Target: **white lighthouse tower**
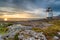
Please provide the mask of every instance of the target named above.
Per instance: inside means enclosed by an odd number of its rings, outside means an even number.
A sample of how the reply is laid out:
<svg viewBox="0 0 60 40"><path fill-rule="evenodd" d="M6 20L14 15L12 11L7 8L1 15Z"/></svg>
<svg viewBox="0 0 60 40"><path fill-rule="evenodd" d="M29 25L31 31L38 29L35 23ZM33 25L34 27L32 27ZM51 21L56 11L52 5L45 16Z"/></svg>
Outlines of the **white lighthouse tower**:
<svg viewBox="0 0 60 40"><path fill-rule="evenodd" d="M53 13L51 7L48 7L46 11L47 15L47 19L53 19Z"/></svg>

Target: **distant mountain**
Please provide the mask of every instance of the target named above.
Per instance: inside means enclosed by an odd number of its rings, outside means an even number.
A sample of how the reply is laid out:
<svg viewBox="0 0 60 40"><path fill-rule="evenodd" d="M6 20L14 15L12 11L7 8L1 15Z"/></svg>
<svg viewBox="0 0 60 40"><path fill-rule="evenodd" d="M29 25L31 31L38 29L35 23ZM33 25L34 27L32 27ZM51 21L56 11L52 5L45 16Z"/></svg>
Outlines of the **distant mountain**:
<svg viewBox="0 0 60 40"><path fill-rule="evenodd" d="M60 15L56 16L54 16L53 19L60 19Z"/></svg>

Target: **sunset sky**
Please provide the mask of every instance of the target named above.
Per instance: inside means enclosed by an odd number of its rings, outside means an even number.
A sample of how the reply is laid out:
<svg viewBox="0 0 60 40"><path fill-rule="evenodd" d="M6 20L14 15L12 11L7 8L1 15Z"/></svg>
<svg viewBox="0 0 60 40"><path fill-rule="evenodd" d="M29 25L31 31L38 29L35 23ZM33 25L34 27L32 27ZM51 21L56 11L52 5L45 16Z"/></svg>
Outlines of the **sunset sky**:
<svg viewBox="0 0 60 40"><path fill-rule="evenodd" d="M51 7L53 11L53 13L55 17L56 15L60 15L60 0L0 0L0 12L2 11L7 11L7 12L18 12L18 13L4 13L4 12L0 13L1 16L0 16L0 19L1 17L7 17L8 16L8 17L11 17L12 16L17 18L17 16L16 15L18 15L18 17L21 17L22 18L23 17L24 18L24 17L46 17L46 12L45 11L47 7ZM25 13L21 13L21 12L25 12ZM9 15L6 14L9 14ZM6 16L7 15L7 16Z"/></svg>

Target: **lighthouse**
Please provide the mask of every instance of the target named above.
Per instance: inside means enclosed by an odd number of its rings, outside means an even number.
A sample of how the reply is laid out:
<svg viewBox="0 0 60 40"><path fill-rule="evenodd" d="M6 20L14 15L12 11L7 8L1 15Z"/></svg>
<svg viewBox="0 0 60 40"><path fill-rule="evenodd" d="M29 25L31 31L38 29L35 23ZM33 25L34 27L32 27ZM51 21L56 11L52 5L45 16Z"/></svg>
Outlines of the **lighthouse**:
<svg viewBox="0 0 60 40"><path fill-rule="evenodd" d="M47 15L47 19L53 19L53 13L51 7L48 7L46 11Z"/></svg>

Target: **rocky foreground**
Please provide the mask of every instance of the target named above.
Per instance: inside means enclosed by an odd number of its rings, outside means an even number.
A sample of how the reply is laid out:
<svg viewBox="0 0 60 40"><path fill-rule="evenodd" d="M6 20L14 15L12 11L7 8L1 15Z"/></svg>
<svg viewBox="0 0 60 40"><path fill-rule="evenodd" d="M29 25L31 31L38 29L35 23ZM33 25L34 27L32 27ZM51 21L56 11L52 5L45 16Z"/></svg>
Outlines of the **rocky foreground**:
<svg viewBox="0 0 60 40"><path fill-rule="evenodd" d="M49 21L43 20L45 21L35 21L21 22L13 23L13 25L11 25L7 26L7 30L8 29L7 31L8 32L2 35L0 35L0 40L60 40L60 20L53 20ZM2 24L1 23L1 25L2 25ZM3 26L3 28L4 28L4 27Z"/></svg>
<svg viewBox="0 0 60 40"><path fill-rule="evenodd" d="M13 25L8 27L9 29L7 34L3 35L2 34L2 39L0 39L0 40L5 39L6 40L10 40L10 39L14 40L14 38L16 35L17 33L18 35L18 40L47 40L44 34L42 33L44 32L36 32L32 30L31 31L32 27L29 27L23 26L19 24L15 25Z"/></svg>

